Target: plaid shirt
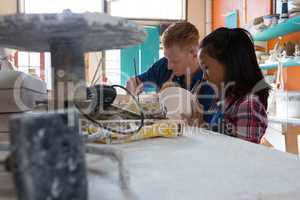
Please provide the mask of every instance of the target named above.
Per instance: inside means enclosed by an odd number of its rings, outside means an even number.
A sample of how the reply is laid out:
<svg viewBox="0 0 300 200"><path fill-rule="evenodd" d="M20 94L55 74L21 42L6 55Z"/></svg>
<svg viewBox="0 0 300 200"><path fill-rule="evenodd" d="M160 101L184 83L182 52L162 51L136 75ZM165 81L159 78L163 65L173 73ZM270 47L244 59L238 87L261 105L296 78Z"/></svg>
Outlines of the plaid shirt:
<svg viewBox="0 0 300 200"><path fill-rule="evenodd" d="M268 122L267 117L266 111L264 105L260 101L257 95L249 94L237 100L232 98L226 98L223 105L223 109L220 108L222 104L216 104L218 109L224 111L220 120L221 121L218 132L228 135L246 140L255 143L259 143L266 130Z"/></svg>

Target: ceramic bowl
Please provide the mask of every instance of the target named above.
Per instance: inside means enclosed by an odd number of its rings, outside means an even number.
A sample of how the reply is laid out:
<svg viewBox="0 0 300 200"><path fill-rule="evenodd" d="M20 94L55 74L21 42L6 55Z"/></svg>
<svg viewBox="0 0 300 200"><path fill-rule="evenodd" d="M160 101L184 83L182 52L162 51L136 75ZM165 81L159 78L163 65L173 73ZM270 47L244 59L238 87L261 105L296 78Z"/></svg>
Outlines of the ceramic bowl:
<svg viewBox="0 0 300 200"><path fill-rule="evenodd" d="M182 88L178 87L168 87L161 91L159 95L159 101L167 110L167 117L170 119L181 119L183 115L184 116L187 117L191 117L192 113L192 102L194 98L196 98L193 94L186 90Z"/></svg>

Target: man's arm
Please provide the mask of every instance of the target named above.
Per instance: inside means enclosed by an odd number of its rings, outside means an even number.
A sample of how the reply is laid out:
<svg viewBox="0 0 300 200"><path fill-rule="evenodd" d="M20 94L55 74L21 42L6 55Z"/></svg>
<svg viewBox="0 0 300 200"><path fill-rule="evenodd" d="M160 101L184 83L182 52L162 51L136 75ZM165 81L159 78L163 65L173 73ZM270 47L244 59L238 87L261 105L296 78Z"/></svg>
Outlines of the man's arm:
<svg viewBox="0 0 300 200"><path fill-rule="evenodd" d="M145 72L137 76L138 77L133 77L128 80L126 84L126 88L131 92L134 94L137 94L143 91L145 83L146 84L150 84L160 88L164 82L165 77L167 77L168 78L166 73L170 73L168 71L167 59L165 58L161 58L156 62Z"/></svg>

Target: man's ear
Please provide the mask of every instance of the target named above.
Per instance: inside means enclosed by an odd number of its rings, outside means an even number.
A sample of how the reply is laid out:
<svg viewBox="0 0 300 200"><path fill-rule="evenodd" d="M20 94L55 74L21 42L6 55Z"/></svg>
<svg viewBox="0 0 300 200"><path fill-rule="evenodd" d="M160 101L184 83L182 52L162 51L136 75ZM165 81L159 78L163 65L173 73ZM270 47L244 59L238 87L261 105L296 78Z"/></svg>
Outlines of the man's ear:
<svg viewBox="0 0 300 200"><path fill-rule="evenodd" d="M193 57L198 58L198 50L199 50L197 46L193 46L195 47L191 47L190 52L191 52Z"/></svg>

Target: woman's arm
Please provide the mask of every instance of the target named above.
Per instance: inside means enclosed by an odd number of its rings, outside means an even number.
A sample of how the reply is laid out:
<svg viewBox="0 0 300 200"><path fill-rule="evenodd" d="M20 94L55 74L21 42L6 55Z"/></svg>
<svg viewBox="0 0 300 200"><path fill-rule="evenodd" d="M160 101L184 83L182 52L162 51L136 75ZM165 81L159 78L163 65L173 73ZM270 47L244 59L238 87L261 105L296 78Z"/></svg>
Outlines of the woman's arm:
<svg viewBox="0 0 300 200"><path fill-rule="evenodd" d="M232 113L225 113L225 134L231 135L254 143L259 143L265 132L268 124L267 116L266 111L263 105L259 100L257 96L253 95L249 95L242 101L238 103L233 105L234 109L231 109Z"/></svg>
<svg viewBox="0 0 300 200"><path fill-rule="evenodd" d="M195 97L191 99L191 105L192 111L191 116L185 116L183 115L181 116L184 121L190 126L197 127L201 127L201 126L203 122L203 106L200 104L195 96L192 97Z"/></svg>

